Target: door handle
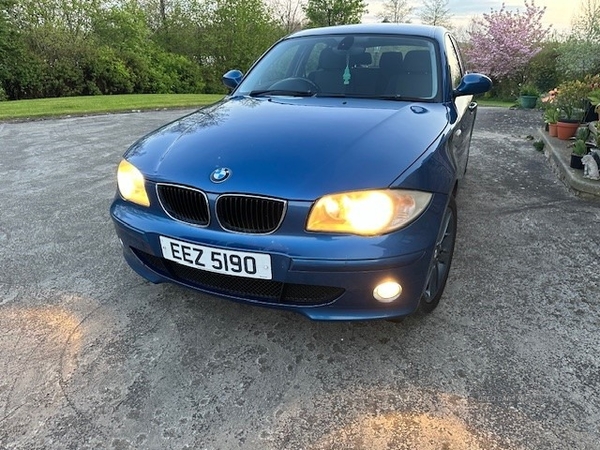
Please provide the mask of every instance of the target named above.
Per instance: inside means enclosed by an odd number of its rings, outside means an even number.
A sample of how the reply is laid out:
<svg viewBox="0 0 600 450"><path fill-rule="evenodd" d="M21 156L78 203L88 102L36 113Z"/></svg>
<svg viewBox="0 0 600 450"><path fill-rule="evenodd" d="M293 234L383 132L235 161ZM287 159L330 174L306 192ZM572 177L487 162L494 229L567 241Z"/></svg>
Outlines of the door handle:
<svg viewBox="0 0 600 450"><path fill-rule="evenodd" d="M461 129L457 129L459 130L455 131L454 135L457 139L458 138L462 135L462 131Z"/></svg>

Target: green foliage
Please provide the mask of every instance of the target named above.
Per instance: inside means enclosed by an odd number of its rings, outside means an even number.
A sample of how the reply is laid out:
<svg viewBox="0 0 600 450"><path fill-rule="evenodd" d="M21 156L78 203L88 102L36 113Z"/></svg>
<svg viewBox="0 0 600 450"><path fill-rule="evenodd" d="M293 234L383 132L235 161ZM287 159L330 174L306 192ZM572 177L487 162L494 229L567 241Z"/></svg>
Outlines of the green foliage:
<svg viewBox="0 0 600 450"><path fill-rule="evenodd" d="M14 30L12 24L7 19L7 10L9 6L8 2L5 0L0 0L0 79L4 79L7 75L8 71L9 52L10 53L14 44L12 41L14 37Z"/></svg>
<svg viewBox="0 0 600 450"><path fill-rule="evenodd" d="M573 146L572 153L579 156L584 156L587 152L587 147L585 143L585 141L579 139L577 140L576 140Z"/></svg>
<svg viewBox="0 0 600 450"><path fill-rule="evenodd" d="M534 141L533 144L534 147L537 151L542 152L545 146L545 143L541 140L536 140L538 141Z"/></svg>
<svg viewBox="0 0 600 450"><path fill-rule="evenodd" d="M557 63L558 70L564 73L571 79L580 78L586 75L600 72L600 1L596 0L586 0L581 3L581 8L578 13L573 22L573 27L568 38L559 48L559 55Z"/></svg>
<svg viewBox="0 0 600 450"><path fill-rule="evenodd" d="M585 127L581 127L577 130L576 135L576 139L579 140L586 142L590 135L590 131L589 128Z"/></svg>
<svg viewBox="0 0 600 450"><path fill-rule="evenodd" d="M494 81L492 88L487 94L488 97L497 99L501 101L510 102L514 103L514 99L519 96L519 84L517 80L508 78L501 79L495 80Z"/></svg>
<svg viewBox="0 0 600 450"><path fill-rule="evenodd" d="M557 123L559 118L560 118L560 110L557 108L553 106L547 108L544 112L544 122L549 124L553 124Z"/></svg>
<svg viewBox="0 0 600 450"><path fill-rule="evenodd" d="M44 96L44 87L45 71L44 62L39 56L28 49L21 47L16 49L12 60L11 69L2 81L6 94L9 99L35 98Z"/></svg>
<svg viewBox="0 0 600 450"><path fill-rule="evenodd" d="M534 84L530 83L524 83L520 88L520 95L525 96L537 96L540 94L539 90Z"/></svg>
<svg viewBox="0 0 600 450"><path fill-rule="evenodd" d="M265 4L260 0L213 0L213 8L207 17L207 21L199 41L198 56L202 72L207 84L205 92L226 92L221 82L222 75L227 71L235 68L245 72L250 68L251 64L279 38L283 36L284 32L271 18Z"/></svg>
<svg viewBox="0 0 600 450"><path fill-rule="evenodd" d="M0 83L9 99L105 94L146 93L186 93L201 92L205 87L199 65L191 57L166 50L157 42L152 39L153 34L144 11L139 8L136 0L109 1L93 0L24 0L17 5L13 0L0 0L0 78Z"/></svg>
<svg viewBox="0 0 600 450"><path fill-rule="evenodd" d="M86 82L86 86L82 93L87 95L110 94L128 94L134 92L134 74L132 70L118 54L116 50L108 46L100 46L94 53L90 52L89 57L85 62L84 71Z"/></svg>
<svg viewBox="0 0 600 450"><path fill-rule="evenodd" d="M317 27L347 24L353 24L360 23L363 14L367 12L367 4L362 0L309 0L304 8L305 13L311 27Z"/></svg>
<svg viewBox="0 0 600 450"><path fill-rule="evenodd" d="M10 18L10 13L15 4L15 0L0 0L0 86L3 96L10 96L11 85L17 77L19 71L18 66L22 58L24 47L21 37L19 36L17 28Z"/></svg>
<svg viewBox="0 0 600 450"><path fill-rule="evenodd" d="M578 80L563 82L558 88L558 93L556 97L556 105L561 112L561 116L569 120L578 119L582 117L586 103L587 96L590 90L589 86L585 82Z"/></svg>
<svg viewBox="0 0 600 450"><path fill-rule="evenodd" d="M590 41L586 39L580 39L575 37L571 37L559 46L558 51L559 55L557 59L557 70L563 73L570 79L580 78L587 74L596 73L600 71L600 41Z"/></svg>
<svg viewBox="0 0 600 450"><path fill-rule="evenodd" d="M525 70L527 80L541 91L546 92L556 87L559 83L563 81L561 74L557 69L557 59L559 55L558 49L559 43L552 41L543 43L542 50L530 60Z"/></svg>
<svg viewBox="0 0 600 450"><path fill-rule="evenodd" d="M591 42L596 42L600 41L600 1L596 0L584 0L581 4L581 8L573 23L572 35L577 38Z"/></svg>
<svg viewBox="0 0 600 450"><path fill-rule="evenodd" d="M600 113L600 90L599 88L595 88L594 90L589 93L587 98L591 103L591 104L594 108L595 113Z"/></svg>

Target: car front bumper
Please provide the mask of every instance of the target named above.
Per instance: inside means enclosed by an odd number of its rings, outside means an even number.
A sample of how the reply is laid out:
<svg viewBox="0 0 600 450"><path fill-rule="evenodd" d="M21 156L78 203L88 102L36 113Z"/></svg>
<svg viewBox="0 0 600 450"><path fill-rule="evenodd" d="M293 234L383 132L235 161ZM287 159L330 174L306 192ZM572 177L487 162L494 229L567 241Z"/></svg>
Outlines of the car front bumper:
<svg viewBox="0 0 600 450"><path fill-rule="evenodd" d="M111 207L111 214L127 262L139 275L154 283L171 282L211 294L242 302L295 311L315 320L358 320L391 318L410 314L416 310L426 282L436 237L447 198L441 195L435 195L428 209L414 222L406 228L384 236L373 237L341 236L318 233L285 234L285 226L274 235L249 235L230 233L215 229L196 227L154 214L150 211L136 206L117 197ZM159 239L161 235L195 244L223 249L269 253L272 261L272 280L258 280L207 272L178 264L163 258ZM389 303L382 303L374 298L373 291L378 284L392 280L398 282L403 288L399 298Z"/></svg>

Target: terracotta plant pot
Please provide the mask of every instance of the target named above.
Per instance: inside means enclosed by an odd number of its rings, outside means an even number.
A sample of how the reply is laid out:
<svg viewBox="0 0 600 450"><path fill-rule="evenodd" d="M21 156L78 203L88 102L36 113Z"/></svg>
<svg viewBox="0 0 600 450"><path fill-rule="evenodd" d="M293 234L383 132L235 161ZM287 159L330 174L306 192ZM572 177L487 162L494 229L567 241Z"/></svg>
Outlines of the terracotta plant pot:
<svg viewBox="0 0 600 450"><path fill-rule="evenodd" d="M549 136L554 137L558 136L557 135L557 123L550 123L549 122L548 127Z"/></svg>
<svg viewBox="0 0 600 450"><path fill-rule="evenodd" d="M559 121L557 124L557 135L558 139L565 140L569 139L575 135L579 127L579 121L573 122L568 122Z"/></svg>

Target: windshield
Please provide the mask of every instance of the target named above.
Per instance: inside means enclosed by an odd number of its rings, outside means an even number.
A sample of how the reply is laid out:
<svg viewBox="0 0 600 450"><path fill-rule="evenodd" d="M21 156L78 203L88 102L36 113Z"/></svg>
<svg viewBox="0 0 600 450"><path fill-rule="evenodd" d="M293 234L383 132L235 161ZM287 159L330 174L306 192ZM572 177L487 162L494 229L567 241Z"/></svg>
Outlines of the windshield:
<svg viewBox="0 0 600 450"><path fill-rule="evenodd" d="M434 42L422 37L394 35L372 35L359 34L353 35L313 36L287 39L274 46L254 67L235 91L236 95L268 96L273 95L354 97L435 101L439 98L439 76L437 52Z"/></svg>

